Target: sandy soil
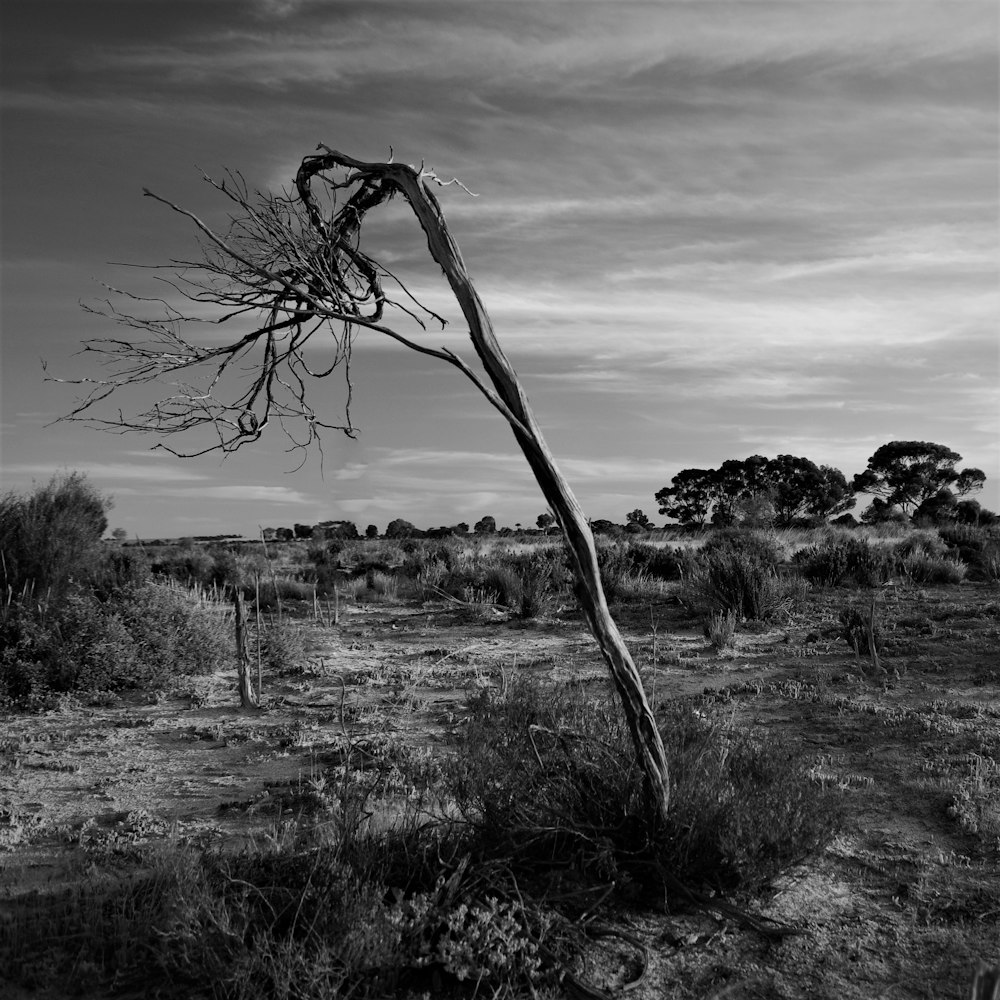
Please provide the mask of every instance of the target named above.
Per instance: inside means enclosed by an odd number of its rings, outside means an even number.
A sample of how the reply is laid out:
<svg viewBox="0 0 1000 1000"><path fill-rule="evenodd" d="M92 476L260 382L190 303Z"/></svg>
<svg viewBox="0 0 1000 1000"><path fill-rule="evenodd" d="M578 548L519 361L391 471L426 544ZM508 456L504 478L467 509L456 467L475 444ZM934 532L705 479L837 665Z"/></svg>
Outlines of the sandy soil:
<svg viewBox="0 0 1000 1000"><path fill-rule="evenodd" d="M648 947L649 969L631 997L938 998L967 996L976 959L1000 960L1000 592L967 583L961 587L888 590L881 597L889 644L883 674L869 677L836 632L837 612L852 596L843 590L817 595L803 614L780 630L738 633L736 650L716 654L675 603L616 611L654 701L683 695L728 703L741 721L773 729L802 742L817 777L842 789L848 817L843 833L821 854L785 875L759 905L762 913L801 927L802 933L773 945L731 922L707 916L620 912L612 918ZM537 623L512 622L494 609L386 604L343 607L339 625L306 623L312 652L296 669L264 678L265 710L255 715L237 710L233 675L188 679L176 691L129 697L109 705L73 704L43 715L0 717L0 920L6 900L35 888L43 891L79 878L91 858L159 837L178 836L200 844L233 843L264 834L296 809L296 793L341 758L348 740L370 739L373 750L403 744L447 753L470 688L499 682L502 671L529 670L553 679L588 678L602 684L606 670L579 617L565 609ZM609 988L633 978L640 956L634 947L611 938L594 953L590 974Z"/></svg>

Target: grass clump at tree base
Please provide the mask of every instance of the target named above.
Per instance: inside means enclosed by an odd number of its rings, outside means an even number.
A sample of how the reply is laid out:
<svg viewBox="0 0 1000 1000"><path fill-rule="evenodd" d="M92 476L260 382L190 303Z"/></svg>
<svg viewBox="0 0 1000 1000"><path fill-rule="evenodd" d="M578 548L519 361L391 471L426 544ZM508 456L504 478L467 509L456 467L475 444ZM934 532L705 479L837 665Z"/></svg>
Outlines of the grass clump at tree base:
<svg viewBox="0 0 1000 1000"><path fill-rule="evenodd" d="M603 698L582 687L543 688L532 680L517 678L500 694L488 689L476 697L462 748L452 763L449 778L454 796L481 840L483 854L510 854L511 864L537 868L544 876L546 859L560 858L562 880L569 873L583 882L601 879L641 892L651 869L663 871L693 889L757 891L785 867L823 845L836 832L838 809L835 797L808 778L808 765L793 748L761 731L744 729L683 702L668 702L657 711L671 774L670 816L664 829L655 828L643 809L643 790L628 731L608 691Z"/></svg>

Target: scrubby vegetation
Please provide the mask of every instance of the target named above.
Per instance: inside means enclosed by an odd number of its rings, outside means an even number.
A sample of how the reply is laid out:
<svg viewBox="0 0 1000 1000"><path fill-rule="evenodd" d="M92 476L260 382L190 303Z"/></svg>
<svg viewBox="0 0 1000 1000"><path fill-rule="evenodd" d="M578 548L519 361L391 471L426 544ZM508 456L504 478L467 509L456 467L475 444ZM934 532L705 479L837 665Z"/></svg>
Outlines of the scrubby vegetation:
<svg viewBox="0 0 1000 1000"><path fill-rule="evenodd" d="M620 619L645 622L653 643L638 660L649 681L672 776L669 822L652 820L629 735L608 682L565 680L505 667L472 685L444 746L434 752L391 737L365 741L355 738L345 670L324 707L341 749L316 761L294 787L239 809L275 808L267 834L235 846L197 846L151 814L133 808L110 832L88 823L69 835L90 860L70 891L8 899L0 929L0 974L26 987L48 987L74 979L82 989L141 991L155 969L160 996L217 998L554 995L593 988L585 959L600 932L595 917L613 907L712 913L775 939L787 929L751 916L763 892L789 867L822 851L839 829L852 777L830 772L807 746L736 715L733 704L767 690L759 678L681 698L656 689L658 667L690 654L658 641L658 615L673 614L693 632L699 655L731 663L763 632L801 632L804 606L822 607L818 627L798 645L803 662L818 642L855 658L858 682L888 684L905 672L914 637L950 634L937 617L901 614L898 594L995 586L996 529L972 526L916 529L884 525L857 529L717 530L682 535L647 533L600 538L597 549L608 596ZM307 692L326 667L313 662L313 629L330 629L346 607L360 616L410 606L453 619L543 634L577 615L567 563L559 539L541 535L298 539L241 543L233 539L140 546L101 542L107 505L79 476L50 484L30 500L8 495L0 512L8 578L0 626L0 711L36 711L83 699L179 690L195 705L198 679L229 672L236 709L231 600L237 590L251 602L251 626L265 682L262 719L292 691ZM954 762L940 772L939 813L971 842L970 858L990 855L1000 828L994 743L961 735ZM917 731L953 734L972 706L946 702L909 714L826 690L818 675L774 688L792 704L833 704L839 714ZM402 678L370 677L397 707L420 704L419 679L462 651L429 649L429 659ZM32 817L0 801L0 844L16 845L35 837ZM72 545L35 545L41 531L75 531ZM305 738L300 727L278 742L285 748ZM194 739L226 739L221 726ZM977 613L996 618L995 599Z"/></svg>
<svg viewBox="0 0 1000 1000"><path fill-rule="evenodd" d="M270 841L237 854L195 853L172 844L144 855L144 872L123 882L92 879L70 894L32 902L0 931L0 955L23 983L41 986L64 980L85 952L92 982L142 983L151 963L163 978L162 996L243 998L418 995L429 986L514 997L578 980L589 934L585 915L602 897L676 908L720 906L710 892L757 889L790 862L825 843L837 827L836 795L810 778L799 754L763 734L736 729L723 718L671 705L663 719L675 781L675 815L666 830L649 827L641 818L642 778L631 760L630 739L610 701L577 688L542 689L537 682L516 678L504 688L471 698L469 722L457 754L428 770L427 760L402 754L378 770L355 770L352 758L339 773L312 777L311 814L280 830ZM403 807L399 819L387 827L372 821L374 801L389 781Z"/></svg>

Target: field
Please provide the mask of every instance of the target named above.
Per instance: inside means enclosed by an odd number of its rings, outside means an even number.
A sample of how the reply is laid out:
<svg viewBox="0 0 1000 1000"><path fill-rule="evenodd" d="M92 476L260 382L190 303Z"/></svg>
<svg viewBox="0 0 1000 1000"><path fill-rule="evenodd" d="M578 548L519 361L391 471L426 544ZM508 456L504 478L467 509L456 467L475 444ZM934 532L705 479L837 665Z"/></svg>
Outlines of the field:
<svg viewBox="0 0 1000 1000"><path fill-rule="evenodd" d="M289 583L280 610L271 602L259 628L265 637L260 712L240 709L232 664L145 689L65 695L31 713L10 709L0 720L0 967L3 997L245 995L219 968L186 986L175 962L166 973L122 957L121 950L150 947L135 926L163 919L147 896L188 857L316 858L351 837L384 845L387 830L463 819L454 798L435 794L439 770L471 750L468 734L484 704L499 704L526 685L530 697L597 706L613 726L614 704L605 666L569 592L548 569L541 584L527 570L541 543L494 543L520 573L519 599L538 602L524 611L495 577L448 587L467 553L450 541L451 557L424 558L419 572L402 573L398 544L369 542L335 590L314 602ZM573 920L583 945L564 953L565 978L509 984L510 993L609 995L632 982L631 997L966 998L978 961L1000 959L1000 590L991 578L937 584L896 572L876 586L806 584L792 569L791 551L810 540L784 541L781 601L755 621L713 611L689 566L674 579L606 558L613 608L665 732L676 718L700 724L726 747L739 732L793 757L839 817L816 848L786 859L764 885L744 883L699 905L666 890L650 898L619 882L602 894L574 882ZM463 977L456 960L424 963L428 979L404 983L411 995L493 995L502 958ZM570 721L526 726L540 766L547 747L579 738ZM230 605L201 594L201 613L231 629ZM500 943L540 963L521 924ZM443 885L453 885L467 863L439 857ZM287 578L297 558L289 545L270 574ZM753 807L763 816L782 804L761 798ZM199 934L217 934L221 925L201 922ZM793 933L761 933L777 924ZM548 902L560 898L547 881Z"/></svg>

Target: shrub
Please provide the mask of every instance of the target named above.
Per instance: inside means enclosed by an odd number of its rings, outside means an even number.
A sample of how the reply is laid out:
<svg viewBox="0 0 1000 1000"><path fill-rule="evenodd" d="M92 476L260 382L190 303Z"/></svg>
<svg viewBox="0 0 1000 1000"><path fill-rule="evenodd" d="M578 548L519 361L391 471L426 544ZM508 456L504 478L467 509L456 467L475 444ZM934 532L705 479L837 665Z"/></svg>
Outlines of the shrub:
<svg viewBox="0 0 1000 1000"><path fill-rule="evenodd" d="M839 586L852 582L859 587L871 587L878 586L891 580L895 570L895 560L892 553L885 547L871 544L867 539L851 536L835 535L823 542L800 550L793 558L793 563L808 581L818 586Z"/></svg>
<svg viewBox="0 0 1000 1000"><path fill-rule="evenodd" d="M104 551L92 572L91 587L95 595L100 599L105 600L120 592L137 589L149 583L150 577L149 561L142 549L128 548L112 548Z"/></svg>
<svg viewBox="0 0 1000 1000"><path fill-rule="evenodd" d="M737 552L746 554L755 561L765 565L776 567L785 561L784 547L774 534L761 531L748 531L735 528L718 529L711 533L701 551L700 555L704 558L718 552Z"/></svg>
<svg viewBox="0 0 1000 1000"><path fill-rule="evenodd" d="M948 554L959 559L968 566L971 579L995 581L1000 577L998 562L1000 558L1000 543L995 532L991 529L969 525L952 525L939 528L937 533L947 546Z"/></svg>
<svg viewBox="0 0 1000 1000"><path fill-rule="evenodd" d="M993 543L984 548L981 559L981 563L979 572L982 578L992 583L996 583L1000 582L1000 544Z"/></svg>
<svg viewBox="0 0 1000 1000"><path fill-rule="evenodd" d="M168 682L176 675L208 674L225 663L232 655L230 619L211 607L202 606L187 593L155 585L150 585L124 595L120 608L122 617L139 651L138 669L131 679L122 679L122 687L156 686Z"/></svg>
<svg viewBox="0 0 1000 1000"><path fill-rule="evenodd" d="M207 583L222 588L246 588L250 581L247 576L245 563L232 551L225 549L218 549L211 553L213 564L207 572Z"/></svg>
<svg viewBox="0 0 1000 1000"><path fill-rule="evenodd" d="M735 636L737 621L735 611L715 612L710 614L704 625L704 634L714 648L718 650L732 648L735 644Z"/></svg>
<svg viewBox="0 0 1000 1000"><path fill-rule="evenodd" d="M598 562L605 594L609 601L634 602L647 602L656 600L662 596L661 580L680 577L680 563L669 553L664 554L653 546L644 543L608 541L602 538L597 543Z"/></svg>
<svg viewBox="0 0 1000 1000"><path fill-rule="evenodd" d="M941 556L934 556L918 550L905 555L899 562L900 573L910 582L921 585L932 584L957 584L965 579L968 569L967 565L957 559Z"/></svg>
<svg viewBox="0 0 1000 1000"><path fill-rule="evenodd" d="M481 577L481 591L486 597L513 610L519 606L521 598L521 578L512 566L507 564L501 564L489 567Z"/></svg>
<svg viewBox="0 0 1000 1000"><path fill-rule="evenodd" d="M656 579L667 581L682 579L694 570L697 559L695 551L687 547L659 547L647 543L637 542L630 545L629 552L632 564L636 571L642 572Z"/></svg>
<svg viewBox="0 0 1000 1000"><path fill-rule="evenodd" d="M948 554L948 545L938 532L931 530L915 530L900 541L894 549L894 555L900 561L911 555L918 554L933 558L942 558Z"/></svg>
<svg viewBox="0 0 1000 1000"><path fill-rule="evenodd" d="M210 672L230 656L227 625L217 616L193 602L188 595L151 583L133 590L116 591L105 600L86 594L70 595L55 608L44 610L22 604L5 620L0 637L4 649L0 657L0 704L36 709L59 693L94 690L115 690L169 685L177 676Z"/></svg>
<svg viewBox="0 0 1000 1000"><path fill-rule="evenodd" d="M98 551L100 540L107 527L106 513L111 509L111 501L99 495L83 474L75 473L53 477L46 486L38 487L28 496L11 492L0 498L0 552L3 558L4 588L16 596L31 588L37 599L59 597L70 583L91 575Z"/></svg>
<svg viewBox="0 0 1000 1000"><path fill-rule="evenodd" d="M152 571L156 574L168 577L187 586L198 584L205 586L212 583L215 570L215 560L209 552L200 546L192 544L180 546L168 551L152 564Z"/></svg>
<svg viewBox="0 0 1000 1000"><path fill-rule="evenodd" d="M495 593L499 602L510 609L516 618L527 619L537 618L544 611L550 591L553 570L549 560L532 555L527 558L508 557L502 562L487 569L482 578L482 586L487 593Z"/></svg>
<svg viewBox="0 0 1000 1000"><path fill-rule="evenodd" d="M301 668L307 656L307 638L305 630L299 625L286 622L269 622L260 631L261 660L267 670L274 673L286 672Z"/></svg>
<svg viewBox="0 0 1000 1000"><path fill-rule="evenodd" d="M421 601L427 601L439 596L449 575L449 571L445 564L436 560L424 563L411 574L411 567L404 566L403 573L409 578L413 580L413 591Z"/></svg>
<svg viewBox="0 0 1000 1000"><path fill-rule="evenodd" d="M719 613L734 613L738 619L770 621L791 611L796 595L778 576L774 565L755 554L752 548L745 549L720 547L701 555L701 565L685 584L682 593L698 610Z"/></svg>
<svg viewBox="0 0 1000 1000"><path fill-rule="evenodd" d="M374 595L386 600L392 600L396 598L398 591L398 579L396 575L372 569L368 569L365 577L367 589Z"/></svg>
<svg viewBox="0 0 1000 1000"><path fill-rule="evenodd" d="M522 675L501 691L487 689L473 699L462 752L451 761L445 780L459 809L475 831L476 849L490 856L510 858L514 870L546 871L558 857L581 882L614 881L625 890L640 891L652 881L653 860L690 886L758 888L787 864L821 845L837 827L833 796L810 781L806 762L790 747L765 735L711 720L681 703L667 703L660 725L671 775L671 810L665 829L653 830L642 812L643 790L628 731L614 699L594 698L592 689L568 686L550 689Z"/></svg>
<svg viewBox="0 0 1000 1000"><path fill-rule="evenodd" d="M856 656L870 656L875 660L884 653L884 634L873 602L866 607L850 604L839 612L839 622L841 627L840 636L852 649Z"/></svg>
<svg viewBox="0 0 1000 1000"><path fill-rule="evenodd" d="M662 598L664 594L664 584L662 580L654 578L647 572L634 572L624 573L615 580L613 590L615 599L624 603L643 603L648 604Z"/></svg>
<svg viewBox="0 0 1000 1000"><path fill-rule="evenodd" d="M633 564L629 545L617 543L604 537L599 537L595 540L598 565L604 590L609 600L614 600L617 596L617 585L619 580L633 571Z"/></svg>
<svg viewBox="0 0 1000 1000"><path fill-rule="evenodd" d="M410 876L396 879L392 862L409 850L449 854L454 845L435 843L433 834L419 839L404 829L383 836L367 831L361 823L347 827L330 843L310 843L306 836L232 855L175 848L152 855L146 871L125 879L90 878L74 892L33 901L0 927L0 952L14 981L42 987L73 982L90 988L107 985L149 988L151 968L156 970L156 995L166 997L222 996L244 1000L325 1000L332 997L377 1000L389 996L429 995L428 986L448 996L469 995L462 982L478 989L488 983L491 997L530 995L547 983L544 966L553 967L557 952L565 951L542 909L522 899L515 884L492 889L451 859L433 865L410 858ZM98 961L81 961L80 951Z"/></svg>
<svg viewBox="0 0 1000 1000"><path fill-rule="evenodd" d="M258 608L262 611L269 611L276 610L283 601L312 601L316 590L315 584L283 577L272 579L268 578L259 580L259 587L252 589L248 588L248 595L256 599Z"/></svg>

